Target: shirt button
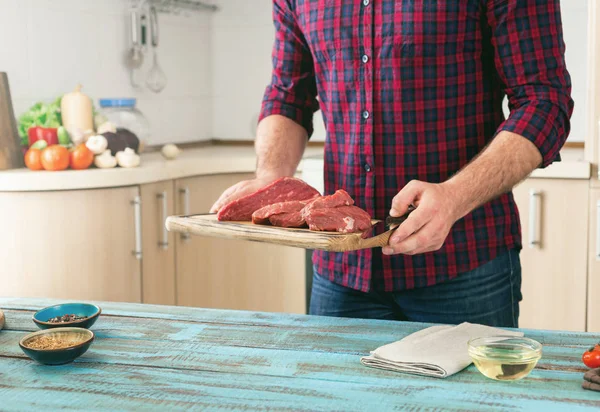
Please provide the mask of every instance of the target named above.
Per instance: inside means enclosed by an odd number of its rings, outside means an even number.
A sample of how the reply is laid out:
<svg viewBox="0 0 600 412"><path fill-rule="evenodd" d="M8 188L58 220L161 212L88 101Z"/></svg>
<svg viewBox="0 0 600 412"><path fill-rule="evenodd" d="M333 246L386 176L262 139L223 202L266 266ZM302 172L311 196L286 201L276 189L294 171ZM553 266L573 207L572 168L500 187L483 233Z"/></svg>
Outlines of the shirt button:
<svg viewBox="0 0 600 412"><path fill-rule="evenodd" d="M363 111L362 115L364 119L368 119L370 116L370 115L369 111Z"/></svg>
<svg viewBox="0 0 600 412"><path fill-rule="evenodd" d="M367 172L370 172L371 171L371 167L367 162L364 166L364 170Z"/></svg>
<svg viewBox="0 0 600 412"><path fill-rule="evenodd" d="M363 55L362 57L362 61L363 63L367 63L369 61L369 57L367 55Z"/></svg>
<svg viewBox="0 0 600 412"><path fill-rule="evenodd" d="M368 6L370 4L370 0L363 0L363 4L364 6Z"/></svg>

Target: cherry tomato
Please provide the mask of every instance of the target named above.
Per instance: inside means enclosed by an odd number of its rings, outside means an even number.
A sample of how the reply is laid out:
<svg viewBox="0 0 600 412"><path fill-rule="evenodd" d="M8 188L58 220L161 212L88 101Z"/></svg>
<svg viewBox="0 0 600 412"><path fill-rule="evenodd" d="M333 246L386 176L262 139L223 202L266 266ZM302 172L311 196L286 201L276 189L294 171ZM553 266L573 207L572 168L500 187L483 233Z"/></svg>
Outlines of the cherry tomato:
<svg viewBox="0 0 600 412"><path fill-rule="evenodd" d="M583 363L590 368L600 368L600 344L598 344L592 347L587 351L583 354L582 359Z"/></svg>

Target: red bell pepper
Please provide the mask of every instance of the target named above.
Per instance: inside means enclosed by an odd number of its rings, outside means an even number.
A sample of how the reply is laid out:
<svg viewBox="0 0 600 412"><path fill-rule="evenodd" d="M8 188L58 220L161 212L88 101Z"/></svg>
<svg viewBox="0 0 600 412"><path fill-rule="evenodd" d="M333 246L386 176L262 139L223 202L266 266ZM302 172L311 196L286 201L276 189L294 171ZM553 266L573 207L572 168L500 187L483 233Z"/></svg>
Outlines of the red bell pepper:
<svg viewBox="0 0 600 412"><path fill-rule="evenodd" d="M58 137L57 128L48 128L36 126L28 128L28 142L30 146L39 140L45 140L49 146L59 144Z"/></svg>

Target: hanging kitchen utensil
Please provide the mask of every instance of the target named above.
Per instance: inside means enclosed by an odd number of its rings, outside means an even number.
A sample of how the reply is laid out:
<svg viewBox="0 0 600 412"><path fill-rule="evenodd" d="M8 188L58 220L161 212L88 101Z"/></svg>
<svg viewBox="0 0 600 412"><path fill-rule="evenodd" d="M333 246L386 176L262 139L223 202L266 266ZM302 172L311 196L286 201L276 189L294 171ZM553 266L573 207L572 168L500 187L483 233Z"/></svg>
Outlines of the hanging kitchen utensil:
<svg viewBox="0 0 600 412"><path fill-rule="evenodd" d="M141 85L140 74L138 69L143 65L144 58L143 54L142 45L139 38L140 36L139 18L137 10L131 10L131 37L132 47L128 52L126 62L127 66L131 71L131 82L134 87L140 87Z"/></svg>
<svg viewBox="0 0 600 412"><path fill-rule="evenodd" d="M146 84L149 89L154 92L157 93L161 92L166 86L167 82L166 76L158 64L157 49L159 41L159 30L157 14L155 7L154 6L150 8L150 24L151 38L153 49L153 65L148 74L146 80Z"/></svg>
<svg viewBox="0 0 600 412"><path fill-rule="evenodd" d="M7 74L0 71L0 170L4 170L24 167L23 155L20 144L10 92Z"/></svg>

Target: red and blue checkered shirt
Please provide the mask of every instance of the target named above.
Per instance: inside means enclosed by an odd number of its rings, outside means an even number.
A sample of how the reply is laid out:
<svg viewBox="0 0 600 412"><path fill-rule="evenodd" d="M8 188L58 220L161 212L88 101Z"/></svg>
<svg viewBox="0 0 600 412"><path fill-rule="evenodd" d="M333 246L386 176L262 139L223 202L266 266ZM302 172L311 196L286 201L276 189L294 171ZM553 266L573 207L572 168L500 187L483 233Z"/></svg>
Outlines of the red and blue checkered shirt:
<svg viewBox="0 0 600 412"><path fill-rule="evenodd" d="M573 107L570 76L566 70L559 0L273 0L276 37L273 52L273 76L264 96L261 118L276 114L285 116L302 125L311 135L313 114L320 106L327 132L325 147L325 192L330 193L341 187L352 195L358 205L379 219L388 215L393 197L412 179L435 183L445 181L473 159L502 130L514 132L533 142L542 154L544 167L560 159L559 152L568 135ZM362 291L374 290L395 291L434 285L476 268L510 248L521 248L520 218L511 192L483 205L456 223L440 251L414 256L383 256L380 249L343 253L316 252L313 258L317 272L336 283ZM501 104L507 95L511 115L505 120Z"/></svg>

